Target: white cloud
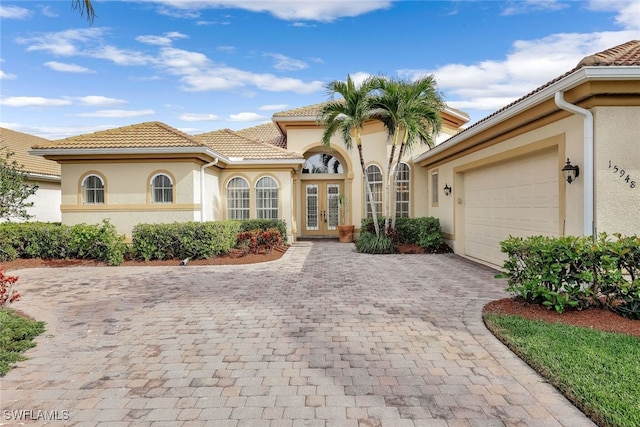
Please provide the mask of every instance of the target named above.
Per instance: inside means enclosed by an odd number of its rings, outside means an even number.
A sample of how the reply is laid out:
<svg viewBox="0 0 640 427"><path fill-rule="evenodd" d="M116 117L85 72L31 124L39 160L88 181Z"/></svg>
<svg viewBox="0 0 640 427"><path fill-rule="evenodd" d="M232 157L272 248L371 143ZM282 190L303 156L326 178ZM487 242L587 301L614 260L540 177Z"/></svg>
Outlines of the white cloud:
<svg viewBox="0 0 640 427"><path fill-rule="evenodd" d="M179 115L178 119L189 122L202 121L216 121L221 120L219 116L212 114L187 113Z"/></svg>
<svg viewBox="0 0 640 427"><path fill-rule="evenodd" d="M179 75L183 90L192 92L212 90L228 90L244 88L248 86L254 86L259 89L275 92L288 91L299 93L312 93L323 89L323 83L319 81L305 82L301 80L290 78L283 78L270 74L260 74L222 65L215 64L203 54L174 48L163 48L160 53L159 62L170 74Z"/></svg>
<svg viewBox="0 0 640 427"><path fill-rule="evenodd" d="M94 95L79 97L72 98L77 100L80 104L84 105L95 106L100 106L119 105L128 103L128 101L122 99L112 98L102 96Z"/></svg>
<svg viewBox="0 0 640 427"><path fill-rule="evenodd" d="M630 30L640 30L640 3L636 0L590 0L587 7L591 10L600 11L610 11L617 12L615 21L625 29Z"/></svg>
<svg viewBox="0 0 640 427"><path fill-rule="evenodd" d="M91 117L114 118L129 118L133 117L146 116L155 114L155 111L151 109L147 109L143 110L101 110L93 112L76 114L75 116L80 117Z"/></svg>
<svg viewBox="0 0 640 427"><path fill-rule="evenodd" d="M510 15L523 14L538 11L555 11L571 7L564 2L553 0L521 0L515 1L507 2L503 10L502 14L506 16Z"/></svg>
<svg viewBox="0 0 640 427"><path fill-rule="evenodd" d="M173 43L174 39L183 39L189 37L179 32L168 32L163 36L143 35L136 37L139 42L152 45L165 46L169 46Z"/></svg>
<svg viewBox="0 0 640 427"><path fill-rule="evenodd" d="M260 107L259 106L259 110L266 111L278 111L287 109L290 106L287 104L267 104L269 105L264 105Z"/></svg>
<svg viewBox="0 0 640 427"><path fill-rule="evenodd" d="M17 39L17 43L27 45L27 51L43 51L54 55L70 57L71 56L78 56L105 59L113 62L119 65L145 65L154 62L154 58L143 53L133 50L125 50L109 45L104 45L104 36L107 32L107 28L90 28L86 29L67 30L59 32L35 34L28 37L21 37Z"/></svg>
<svg viewBox="0 0 640 427"><path fill-rule="evenodd" d="M44 6L43 8L42 6L41 13L44 15L51 18L54 18L59 16L59 14L54 11L50 6Z"/></svg>
<svg viewBox="0 0 640 427"><path fill-rule="evenodd" d="M14 19L23 20L31 18L32 13L30 10L17 6L8 5L10 6L0 4L0 18L7 19Z"/></svg>
<svg viewBox="0 0 640 427"><path fill-rule="evenodd" d="M436 69L408 69L396 70L399 76L412 79L427 75L434 74L439 88L446 96L446 103L452 107L464 110L476 109L487 115L505 106L575 67L582 58L639 37L638 33L629 31L581 34L573 33L556 34L533 40L519 40L514 42L510 53L504 58L484 61L473 64L448 64Z"/></svg>
<svg viewBox="0 0 640 427"><path fill-rule="evenodd" d="M171 7L175 10L180 10L187 15L191 13L197 16L195 11L207 9L222 9L227 8L242 9L254 12L267 12L280 19L290 21L308 21L331 22L344 17L353 17L377 10L389 8L394 0L341 1L291 0L241 0L237 1L227 0L199 0L195 1L175 0L149 0L149 1ZM160 8L160 13L169 14L166 8Z"/></svg>
<svg viewBox="0 0 640 427"><path fill-rule="evenodd" d="M267 119L267 117L260 115L256 113L246 112L241 112L243 113L236 114L232 114L229 116L229 120L235 122L250 122L259 121Z"/></svg>
<svg viewBox="0 0 640 427"><path fill-rule="evenodd" d="M43 64L54 71L64 72L79 73L94 73L95 71L85 67L75 64L56 62L58 61L50 61Z"/></svg>
<svg viewBox="0 0 640 427"><path fill-rule="evenodd" d="M13 74L5 73L4 71L0 70L0 80L9 80L14 79L17 77Z"/></svg>
<svg viewBox="0 0 640 427"><path fill-rule="evenodd" d="M40 97L31 97L23 96L21 97L12 97L0 99L0 105L5 105L13 107L43 107L62 106L69 105L73 102L63 99L48 98Z"/></svg>
<svg viewBox="0 0 640 427"><path fill-rule="evenodd" d="M281 54L273 53L265 53L264 56L270 57L276 60L276 62L273 67L281 71L297 71L302 70L308 68L308 64L303 61L291 58Z"/></svg>

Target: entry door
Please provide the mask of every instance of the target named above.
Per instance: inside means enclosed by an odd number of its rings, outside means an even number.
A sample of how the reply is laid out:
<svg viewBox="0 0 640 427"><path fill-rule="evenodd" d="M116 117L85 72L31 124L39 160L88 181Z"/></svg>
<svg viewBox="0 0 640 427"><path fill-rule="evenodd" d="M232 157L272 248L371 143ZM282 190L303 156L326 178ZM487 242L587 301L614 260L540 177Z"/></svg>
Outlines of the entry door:
<svg viewBox="0 0 640 427"><path fill-rule="evenodd" d="M312 182L305 182L302 187L303 189L303 209L304 235L311 237L332 237L337 236L337 227L340 222L339 196L342 192L342 184L339 182L327 181L316 181Z"/></svg>

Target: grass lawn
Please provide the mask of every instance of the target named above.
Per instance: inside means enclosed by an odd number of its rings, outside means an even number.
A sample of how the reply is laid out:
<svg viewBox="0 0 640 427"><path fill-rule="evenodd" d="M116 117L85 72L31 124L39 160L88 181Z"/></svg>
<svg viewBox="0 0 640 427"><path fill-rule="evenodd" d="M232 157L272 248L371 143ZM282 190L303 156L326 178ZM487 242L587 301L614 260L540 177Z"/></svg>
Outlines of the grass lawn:
<svg viewBox="0 0 640 427"><path fill-rule="evenodd" d="M640 338L559 324L528 320L518 316L486 314L485 319L488 328L511 349L555 386L579 408L601 426L612 427L640 427Z"/></svg>
<svg viewBox="0 0 640 427"><path fill-rule="evenodd" d="M40 321L36 321L17 314L13 310L2 308L0 311L0 376L4 376L12 367L15 362L27 359L21 353L37 345L33 342L33 338L43 333L45 329L45 323Z"/></svg>

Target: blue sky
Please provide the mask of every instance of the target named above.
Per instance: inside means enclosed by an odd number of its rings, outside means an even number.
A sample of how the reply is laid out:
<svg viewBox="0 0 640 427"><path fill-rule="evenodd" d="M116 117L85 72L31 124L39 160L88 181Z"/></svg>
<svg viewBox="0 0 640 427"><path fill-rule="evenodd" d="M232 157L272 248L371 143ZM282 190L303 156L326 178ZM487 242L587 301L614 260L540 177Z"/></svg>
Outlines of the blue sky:
<svg viewBox="0 0 640 427"><path fill-rule="evenodd" d="M160 121L191 134L225 128L242 129L269 121L274 112L326 101L326 82L381 74L409 79L433 73L447 104L470 114L471 124L574 67L582 57L640 37L640 0L542 1L430 1L352 0L330 1L307 0L189 1L181 0L93 1L97 16L92 26L71 8L71 0L43 1L3 1L0 5L1 35L0 66L0 126L51 139L55 139L148 121Z"/></svg>

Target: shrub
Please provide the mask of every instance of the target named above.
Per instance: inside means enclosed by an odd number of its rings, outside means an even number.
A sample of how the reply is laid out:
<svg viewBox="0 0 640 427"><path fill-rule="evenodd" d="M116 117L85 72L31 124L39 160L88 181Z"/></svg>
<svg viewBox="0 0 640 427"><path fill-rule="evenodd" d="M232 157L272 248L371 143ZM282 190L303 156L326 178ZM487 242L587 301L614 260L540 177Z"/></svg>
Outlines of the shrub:
<svg viewBox="0 0 640 427"><path fill-rule="evenodd" d="M240 225L240 232L243 232L257 230L267 230L275 228L279 230L280 234L282 237L284 243L287 243L287 234L286 223L284 220L276 219L252 219L248 220L243 220L239 221Z"/></svg>
<svg viewBox="0 0 640 427"><path fill-rule="evenodd" d="M21 297L20 293L13 289L13 285L18 281L18 276L8 276L4 274L4 268L0 266L0 307L4 307L8 306L14 302L19 300Z"/></svg>
<svg viewBox="0 0 640 427"><path fill-rule="evenodd" d="M508 291L530 302L542 304L561 313L567 308L584 308L594 304L607 307L627 317L636 318L640 317L640 280L637 276L638 272L638 256L640 249L640 240L637 236L623 237L617 233L614 240L604 233L596 238L567 236L557 237L532 236L527 238L511 237L501 243L501 250L508 255L503 267L505 272L496 276L508 279Z"/></svg>
<svg viewBox="0 0 640 427"><path fill-rule="evenodd" d="M186 258L197 259L206 259L227 252L236 245L237 235L240 230L240 223L236 221L218 221L216 222L193 222L162 224L139 224L134 227L132 238L132 251L136 258L145 260L182 259Z"/></svg>
<svg viewBox="0 0 640 427"><path fill-rule="evenodd" d="M427 252L438 252L444 244L439 219L434 217L419 217L417 218L398 218L396 221L396 228L392 230L390 229L385 230L385 235L392 240L394 245L403 244L417 244ZM371 218L362 218L360 237L367 234L375 234L375 229ZM384 230L385 218L378 218L380 229ZM369 246L370 240L366 242Z"/></svg>
<svg viewBox="0 0 640 427"><path fill-rule="evenodd" d="M21 353L35 346L33 339L44 332L45 328L45 323L40 321L35 321L16 314L11 309L4 309L0 308L0 324L3 326L0 329L0 376L3 376L10 370L13 363L26 359Z"/></svg>
<svg viewBox="0 0 640 427"><path fill-rule="evenodd" d="M382 234L378 236L374 233L368 232L361 232L356 242L356 250L361 253L376 254L390 254L395 253L395 247L392 239Z"/></svg>
<svg viewBox="0 0 640 427"><path fill-rule="evenodd" d="M266 253L270 253L274 247L281 246L283 243L283 239L280 231L277 227L264 230L253 230L240 232L237 237L237 247L245 249L247 251L251 251L257 254L262 247Z"/></svg>
<svg viewBox="0 0 640 427"><path fill-rule="evenodd" d="M43 223L39 222L11 224L0 224L0 261L7 261L19 258L37 258L50 259L87 258L105 262L111 265L119 265L123 260L124 242L124 236L117 234L115 226L105 219L101 224L93 225L82 224L71 226L62 225L58 223Z"/></svg>

